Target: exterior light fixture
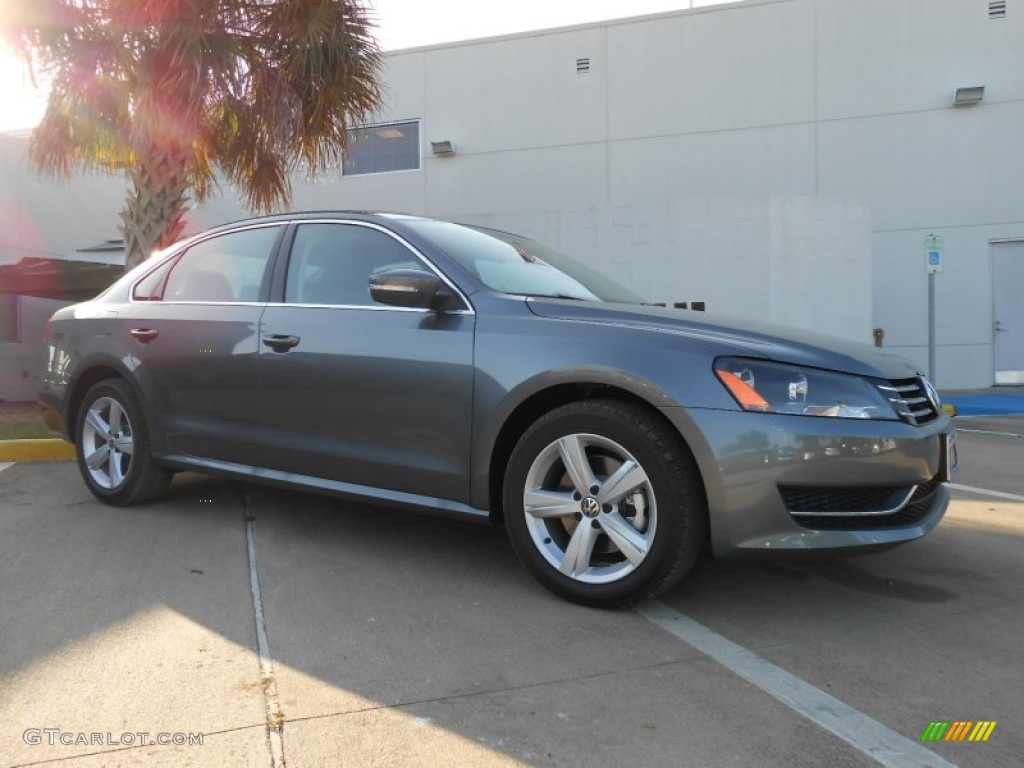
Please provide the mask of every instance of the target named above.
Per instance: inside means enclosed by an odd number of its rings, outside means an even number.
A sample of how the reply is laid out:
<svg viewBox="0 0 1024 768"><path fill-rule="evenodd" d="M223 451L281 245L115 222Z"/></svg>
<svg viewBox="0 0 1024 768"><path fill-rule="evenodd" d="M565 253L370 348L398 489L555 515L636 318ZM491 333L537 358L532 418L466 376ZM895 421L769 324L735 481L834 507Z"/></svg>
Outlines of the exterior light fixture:
<svg viewBox="0 0 1024 768"><path fill-rule="evenodd" d="M956 87L953 97L952 104L957 107L975 105L982 101L984 96L985 86L972 86L970 87Z"/></svg>
<svg viewBox="0 0 1024 768"><path fill-rule="evenodd" d="M451 156L455 154L455 149L453 143L449 140L442 140L444 141L431 142L432 153L437 156Z"/></svg>

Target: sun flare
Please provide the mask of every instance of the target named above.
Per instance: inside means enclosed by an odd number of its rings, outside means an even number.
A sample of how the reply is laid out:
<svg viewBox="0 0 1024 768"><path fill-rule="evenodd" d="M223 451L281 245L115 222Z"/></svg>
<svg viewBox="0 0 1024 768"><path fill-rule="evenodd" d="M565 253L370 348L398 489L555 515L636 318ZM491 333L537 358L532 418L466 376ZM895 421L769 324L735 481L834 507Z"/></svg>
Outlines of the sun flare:
<svg viewBox="0 0 1024 768"><path fill-rule="evenodd" d="M38 123L45 109L46 93L44 89L38 89L33 86L28 76L27 69L23 61L8 51L0 49L0 92L2 99L0 106L0 132L32 128Z"/></svg>

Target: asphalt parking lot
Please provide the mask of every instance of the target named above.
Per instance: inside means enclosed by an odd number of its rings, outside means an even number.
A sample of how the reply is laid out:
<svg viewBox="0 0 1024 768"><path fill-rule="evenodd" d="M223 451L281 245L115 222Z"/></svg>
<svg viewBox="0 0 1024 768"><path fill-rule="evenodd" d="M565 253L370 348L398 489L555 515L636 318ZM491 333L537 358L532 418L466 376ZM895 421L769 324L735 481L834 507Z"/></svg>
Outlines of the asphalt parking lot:
<svg viewBox="0 0 1024 768"><path fill-rule="evenodd" d="M940 527L924 540L883 554L836 560L729 564L705 559L681 586L636 612L605 612L572 606L549 595L521 569L500 530L189 475L179 476L163 501L135 509L107 508L92 500L71 463L0 465L0 763L6 765L301 766L986 766L1024 766L1024 472L1024 417L959 419L960 471L954 503ZM920 742L931 721L997 721L988 742Z"/></svg>

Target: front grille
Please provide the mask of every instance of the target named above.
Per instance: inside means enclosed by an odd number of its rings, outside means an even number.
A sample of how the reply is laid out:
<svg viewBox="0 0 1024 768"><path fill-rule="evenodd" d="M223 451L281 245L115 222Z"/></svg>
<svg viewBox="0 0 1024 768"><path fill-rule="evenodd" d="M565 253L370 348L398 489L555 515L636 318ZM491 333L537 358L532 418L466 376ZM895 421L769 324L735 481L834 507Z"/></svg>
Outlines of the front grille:
<svg viewBox="0 0 1024 768"><path fill-rule="evenodd" d="M882 394L886 397L903 420L915 425L923 425L935 420L939 415L938 405L933 399L921 378L897 380L877 384Z"/></svg>
<svg viewBox="0 0 1024 768"><path fill-rule="evenodd" d="M793 512L792 517L795 522L802 527L814 530L841 530L849 531L887 529L909 527L919 524L931 511L936 499L936 492L942 483L942 478L938 475L930 481L917 487L907 504L894 513L881 515L809 515ZM893 489L872 489L880 493L885 491L891 494Z"/></svg>

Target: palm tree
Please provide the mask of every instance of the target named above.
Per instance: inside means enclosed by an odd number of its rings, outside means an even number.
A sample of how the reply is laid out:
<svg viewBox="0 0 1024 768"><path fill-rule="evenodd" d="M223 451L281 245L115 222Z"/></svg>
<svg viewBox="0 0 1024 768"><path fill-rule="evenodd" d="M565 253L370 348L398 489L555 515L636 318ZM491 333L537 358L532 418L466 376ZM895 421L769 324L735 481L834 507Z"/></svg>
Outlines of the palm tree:
<svg viewBox="0 0 1024 768"><path fill-rule="evenodd" d="M381 87L377 79L381 58L369 13L361 0L6 0L0 15L0 36L24 55L32 72L47 76L53 85L45 115L33 134L28 157L36 171L68 179L74 169L123 171L131 184L121 213L128 269L144 260L155 249L169 245L180 235L188 198L205 199L221 177L241 190L250 210L266 212L291 205L291 173L302 168L312 177L339 167L350 127L362 123L380 105Z"/></svg>

